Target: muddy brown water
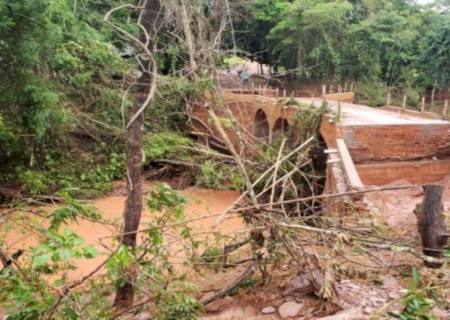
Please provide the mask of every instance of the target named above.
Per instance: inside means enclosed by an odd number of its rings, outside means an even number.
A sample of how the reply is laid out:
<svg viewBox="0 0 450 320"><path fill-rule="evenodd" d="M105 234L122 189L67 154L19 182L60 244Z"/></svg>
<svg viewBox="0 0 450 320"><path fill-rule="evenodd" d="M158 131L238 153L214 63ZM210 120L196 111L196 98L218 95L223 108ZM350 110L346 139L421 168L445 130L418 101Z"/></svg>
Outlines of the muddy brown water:
<svg viewBox="0 0 450 320"><path fill-rule="evenodd" d="M234 191L220 191L192 187L181 191L188 201L185 207L185 216L187 223L191 228L193 234L202 235L203 239L210 235L217 217L215 216L227 208L241 195ZM99 253L97 257L90 259L84 259L76 262L77 269L68 274L69 279L74 280L88 274L98 266L109 255L108 247L112 247L110 236L117 235L117 229L111 225L81 219L76 223L70 223L67 227L82 237L87 245L93 245ZM38 243L40 237L27 229L25 224L17 224L11 223L6 238L6 252L11 253L21 248L26 252ZM126 195L112 195L92 201L92 205L98 209L103 216L103 219L113 222L121 222ZM235 233L246 228L244 223L238 216L230 216L219 225L216 231L225 234ZM32 214L39 211L50 212L58 206L49 206L38 208L32 208L22 214L28 215L38 224L47 225L46 221ZM151 221L155 214L145 209L142 216L141 228L145 228L145 223ZM194 219L210 215L213 217ZM182 260L180 255L180 265Z"/></svg>

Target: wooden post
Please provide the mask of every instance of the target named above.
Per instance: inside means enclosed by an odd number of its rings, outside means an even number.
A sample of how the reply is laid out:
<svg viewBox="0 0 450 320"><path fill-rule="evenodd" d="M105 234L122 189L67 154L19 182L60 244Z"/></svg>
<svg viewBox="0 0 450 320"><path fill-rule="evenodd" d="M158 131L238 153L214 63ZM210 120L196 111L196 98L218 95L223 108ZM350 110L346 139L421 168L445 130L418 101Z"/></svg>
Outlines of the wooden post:
<svg viewBox="0 0 450 320"><path fill-rule="evenodd" d="M327 89L326 91L327 87L324 83L324 85L322 85L322 96L325 95L326 95L326 93Z"/></svg>
<svg viewBox="0 0 450 320"><path fill-rule="evenodd" d="M344 92L347 92L348 84L347 82L344 82Z"/></svg>
<svg viewBox="0 0 450 320"><path fill-rule="evenodd" d="M421 112L424 112L425 110L425 97L422 97L421 104Z"/></svg>
<svg viewBox="0 0 450 320"><path fill-rule="evenodd" d="M403 99L402 108L404 112L406 110L406 106L407 98L406 94L403 95Z"/></svg>
<svg viewBox="0 0 450 320"><path fill-rule="evenodd" d="M429 260L425 260L425 266L432 268L438 268L443 265L443 261L441 261L443 255L442 250L448 241L449 235L446 230L445 219L443 213L443 186L439 185L427 185L423 187L425 194L423 202L415 207L414 213L416 214L418 221L418 230L420 234L422 242L423 252L427 257L433 257Z"/></svg>
<svg viewBox="0 0 450 320"><path fill-rule="evenodd" d="M350 88L350 92L353 92L354 90L354 83L352 80Z"/></svg>
<svg viewBox="0 0 450 320"><path fill-rule="evenodd" d="M286 89L283 89L283 97L286 98L287 94L287 93Z"/></svg>
<svg viewBox="0 0 450 320"><path fill-rule="evenodd" d="M279 88L276 88L276 97L279 97Z"/></svg>
<svg viewBox="0 0 450 320"><path fill-rule="evenodd" d="M434 106L435 102L435 96L436 92L437 82L435 82L435 85L434 83L431 95L431 105Z"/></svg>
<svg viewBox="0 0 450 320"><path fill-rule="evenodd" d="M329 93L332 94L333 92L333 83L331 83L329 87Z"/></svg>
<svg viewBox="0 0 450 320"><path fill-rule="evenodd" d="M391 106L391 93L392 92L388 91L386 101L386 106Z"/></svg>
<svg viewBox="0 0 450 320"><path fill-rule="evenodd" d="M443 116L445 119L448 115L448 99L445 99L443 111Z"/></svg>
<svg viewBox="0 0 450 320"><path fill-rule="evenodd" d="M342 109L341 107L341 103L342 102L338 101L338 105L337 116L337 122L340 122L341 118L341 113Z"/></svg>

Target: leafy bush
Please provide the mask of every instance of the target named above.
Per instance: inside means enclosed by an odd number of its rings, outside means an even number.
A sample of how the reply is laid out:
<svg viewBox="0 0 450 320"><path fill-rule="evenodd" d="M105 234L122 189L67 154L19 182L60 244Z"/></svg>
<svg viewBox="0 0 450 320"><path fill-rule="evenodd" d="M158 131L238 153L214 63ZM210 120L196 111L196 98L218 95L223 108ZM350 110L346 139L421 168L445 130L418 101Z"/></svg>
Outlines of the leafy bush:
<svg viewBox="0 0 450 320"><path fill-rule="evenodd" d="M157 320L183 320L187 319L194 320L198 318L201 310L201 305L192 295L198 291L197 287L191 283L182 281L177 281L170 284L167 289L161 292L158 301Z"/></svg>
<svg viewBox="0 0 450 320"><path fill-rule="evenodd" d="M123 178L126 171L125 164L125 155L112 152L107 158L106 163L101 163L101 160L96 157L90 157L87 159L80 159L78 163L69 162L69 160L63 159L55 160L48 156L44 168L28 169L20 173L20 182L24 184L26 192L33 196L42 195L55 192L62 190L66 190L71 196L90 198L89 195L98 196L111 190L111 182ZM96 192L89 192L92 190Z"/></svg>
<svg viewBox="0 0 450 320"><path fill-rule="evenodd" d="M225 56L222 63L225 68L231 68L244 64L246 61L240 57L235 55L228 55L230 56Z"/></svg>
<svg viewBox="0 0 450 320"><path fill-rule="evenodd" d="M357 103L365 103L370 106L375 107L379 107L384 105L385 103L386 92L383 84L379 82L372 81L370 82L362 82L357 84L356 91L356 95L355 95Z"/></svg>
<svg viewBox="0 0 450 320"><path fill-rule="evenodd" d="M407 101L407 105L410 106L415 107L419 107L420 102L421 98L419 92L416 90L412 88L407 88L404 93L405 95L406 93Z"/></svg>
<svg viewBox="0 0 450 320"><path fill-rule="evenodd" d="M159 132L151 135L145 139L144 144L144 151L146 159L146 164L150 163L152 160L172 158L176 158L180 159L184 156L188 156L189 152L180 148L180 147L185 146L190 146L193 142L188 138L173 132Z"/></svg>
<svg viewBox="0 0 450 320"><path fill-rule="evenodd" d="M42 172L30 170L27 170L22 173L20 178L21 182L25 184L25 190L33 196L40 195L44 194L50 190L49 182L48 178L46 174Z"/></svg>
<svg viewBox="0 0 450 320"><path fill-rule="evenodd" d="M244 181L239 171L235 166L213 162L214 161L205 161L201 167L200 171L197 177L197 184L200 186L217 190L231 189L236 190L241 190L244 185Z"/></svg>
<svg viewBox="0 0 450 320"><path fill-rule="evenodd" d="M298 111L295 116L295 120L300 122L301 131L299 136L300 142L304 141L310 137L318 135L323 116L328 113L331 113L331 109L330 109L325 101L324 101L319 109L311 105L301 104L297 104Z"/></svg>

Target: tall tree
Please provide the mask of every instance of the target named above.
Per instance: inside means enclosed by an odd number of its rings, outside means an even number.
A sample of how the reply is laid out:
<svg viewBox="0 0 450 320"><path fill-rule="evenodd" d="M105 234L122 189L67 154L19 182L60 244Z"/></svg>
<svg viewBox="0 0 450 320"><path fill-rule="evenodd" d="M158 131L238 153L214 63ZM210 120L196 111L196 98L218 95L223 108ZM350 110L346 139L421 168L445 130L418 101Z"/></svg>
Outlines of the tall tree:
<svg viewBox="0 0 450 320"><path fill-rule="evenodd" d="M158 28L158 22L160 15L161 5L159 0L144 0L139 19L140 33L138 44L141 50L140 58L141 74L134 88L135 98L131 112L132 116L127 126L127 182L128 192L123 215L124 219L123 235L121 241L122 245L128 247L131 251L135 250L137 243L137 231L140 223L143 206L142 181L141 176L144 156L142 151L143 141L144 111L149 104L153 97L155 89L155 74L156 64L151 53L152 49L153 40ZM136 279L136 273L135 266L131 266L124 273L124 281L122 285L118 287L114 304L119 309L128 307L133 304L135 290L134 283Z"/></svg>

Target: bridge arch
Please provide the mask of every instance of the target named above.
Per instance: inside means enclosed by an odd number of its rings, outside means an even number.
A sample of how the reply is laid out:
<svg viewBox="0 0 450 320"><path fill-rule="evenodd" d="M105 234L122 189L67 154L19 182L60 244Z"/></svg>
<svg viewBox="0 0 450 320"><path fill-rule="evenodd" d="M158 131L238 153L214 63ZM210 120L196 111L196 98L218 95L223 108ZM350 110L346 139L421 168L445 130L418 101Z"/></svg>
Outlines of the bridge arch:
<svg viewBox="0 0 450 320"><path fill-rule="evenodd" d="M292 137L288 137L290 126L288 120L282 117L280 117L275 120L272 131L272 135L273 139L281 138L282 137L286 137L289 139Z"/></svg>
<svg viewBox="0 0 450 320"><path fill-rule="evenodd" d="M268 119L266 114L263 109L258 109L256 113L255 112L254 123L254 135L256 138L261 140L267 143L270 135L270 127Z"/></svg>

